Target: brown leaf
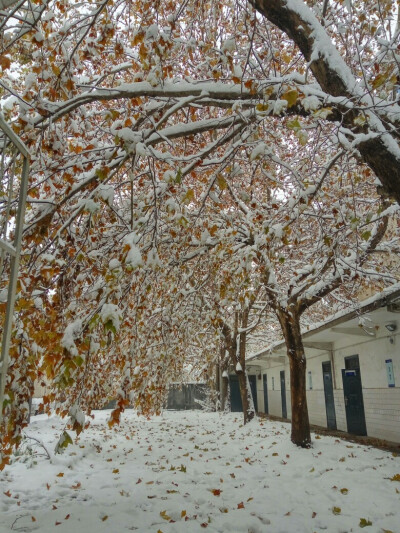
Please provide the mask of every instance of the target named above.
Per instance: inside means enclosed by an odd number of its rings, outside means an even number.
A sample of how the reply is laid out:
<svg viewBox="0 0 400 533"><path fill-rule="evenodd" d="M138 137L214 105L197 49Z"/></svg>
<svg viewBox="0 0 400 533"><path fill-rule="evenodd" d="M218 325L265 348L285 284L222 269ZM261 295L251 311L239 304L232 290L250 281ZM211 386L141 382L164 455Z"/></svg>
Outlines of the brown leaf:
<svg viewBox="0 0 400 533"><path fill-rule="evenodd" d="M9 489L8 491L4 492L3 491L4 495L6 495L7 497L11 497L11 493Z"/></svg>
<svg viewBox="0 0 400 533"><path fill-rule="evenodd" d="M31 516L31 518L32 522L36 522L36 518L33 516Z"/></svg>
<svg viewBox="0 0 400 533"><path fill-rule="evenodd" d="M0 55L0 65L3 71L11 67L11 63L10 59L6 56L2 55Z"/></svg>
<svg viewBox="0 0 400 533"><path fill-rule="evenodd" d="M238 509L244 509L245 507L243 502L240 502L237 506Z"/></svg>
<svg viewBox="0 0 400 533"><path fill-rule="evenodd" d="M62 477L65 475L63 474L65 473L61 472L57 474L56 477Z"/></svg>
<svg viewBox="0 0 400 533"><path fill-rule="evenodd" d="M107 520L108 519L108 515L106 515L101 518L101 519L103 522Z"/></svg>

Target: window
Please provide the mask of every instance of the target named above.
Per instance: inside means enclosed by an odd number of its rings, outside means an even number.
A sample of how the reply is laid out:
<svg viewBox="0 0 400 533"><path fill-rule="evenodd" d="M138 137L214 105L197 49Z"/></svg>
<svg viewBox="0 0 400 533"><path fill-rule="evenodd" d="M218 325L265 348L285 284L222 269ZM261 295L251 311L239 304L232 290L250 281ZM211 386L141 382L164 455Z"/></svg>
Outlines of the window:
<svg viewBox="0 0 400 533"><path fill-rule="evenodd" d="M309 390L312 390L313 386L312 385L312 372L310 371L308 371L308 382Z"/></svg>
<svg viewBox="0 0 400 533"><path fill-rule="evenodd" d="M275 390L275 386L274 377L272 377L272 390Z"/></svg>

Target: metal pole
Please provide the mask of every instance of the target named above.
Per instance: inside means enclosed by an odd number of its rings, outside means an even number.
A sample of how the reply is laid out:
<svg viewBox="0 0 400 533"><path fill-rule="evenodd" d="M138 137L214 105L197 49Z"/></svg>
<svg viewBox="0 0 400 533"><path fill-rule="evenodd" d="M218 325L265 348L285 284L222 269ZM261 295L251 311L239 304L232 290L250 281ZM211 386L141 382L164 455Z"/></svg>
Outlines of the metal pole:
<svg viewBox="0 0 400 533"><path fill-rule="evenodd" d="M13 247L15 252L10 254L10 277L8 289L6 312L0 358L0 424L3 419L3 412L4 394L9 363L9 352L13 323L14 304L15 304L19 265L25 212L29 172L29 152L22 142L5 122L0 113L0 127L21 153L24 157L17 213Z"/></svg>

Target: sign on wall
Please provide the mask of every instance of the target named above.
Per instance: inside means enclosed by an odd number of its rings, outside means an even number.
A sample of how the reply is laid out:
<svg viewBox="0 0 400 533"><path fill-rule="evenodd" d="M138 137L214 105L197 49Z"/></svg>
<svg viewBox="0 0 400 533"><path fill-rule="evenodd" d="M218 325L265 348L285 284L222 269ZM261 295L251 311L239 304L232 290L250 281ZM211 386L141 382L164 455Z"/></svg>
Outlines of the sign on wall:
<svg viewBox="0 0 400 533"><path fill-rule="evenodd" d="M393 363L392 359L387 359L386 361L385 359L387 376L388 386L391 387L395 387L395 383L393 367Z"/></svg>

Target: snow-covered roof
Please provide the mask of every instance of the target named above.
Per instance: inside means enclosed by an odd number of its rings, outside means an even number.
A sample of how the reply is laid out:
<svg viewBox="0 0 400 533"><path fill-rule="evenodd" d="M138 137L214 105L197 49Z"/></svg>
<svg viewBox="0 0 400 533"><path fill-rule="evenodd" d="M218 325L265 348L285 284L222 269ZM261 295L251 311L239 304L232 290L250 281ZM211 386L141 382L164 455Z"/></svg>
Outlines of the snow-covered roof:
<svg viewBox="0 0 400 533"><path fill-rule="evenodd" d="M380 292L358 303L358 304L342 310L330 316L325 320L317 323L312 326L308 325L302 329L302 336L305 338L348 321L354 318L376 310L400 299L400 282L384 289ZM251 355L247 359L248 361L257 360L260 356L272 353L283 347L286 343L281 339L272 343L265 348Z"/></svg>

